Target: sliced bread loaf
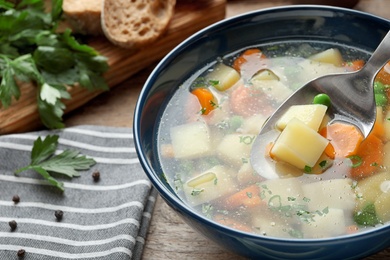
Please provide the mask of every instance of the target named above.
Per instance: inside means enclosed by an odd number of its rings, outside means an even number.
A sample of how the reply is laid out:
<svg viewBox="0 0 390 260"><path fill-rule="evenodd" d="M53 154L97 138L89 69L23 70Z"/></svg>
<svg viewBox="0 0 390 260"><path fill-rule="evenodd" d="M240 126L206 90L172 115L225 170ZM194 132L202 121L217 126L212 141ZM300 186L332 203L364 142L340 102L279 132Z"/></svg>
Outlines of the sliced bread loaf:
<svg viewBox="0 0 390 260"><path fill-rule="evenodd" d="M167 28L172 17L173 17L176 0L103 0L103 5L101 17L101 26L106 37L114 44L126 48L140 48L154 41L164 33Z"/></svg>
<svg viewBox="0 0 390 260"><path fill-rule="evenodd" d="M104 0L63 0L63 9L65 20L70 27L76 32L91 35L102 35L103 33L100 22L101 17L102 1Z"/></svg>

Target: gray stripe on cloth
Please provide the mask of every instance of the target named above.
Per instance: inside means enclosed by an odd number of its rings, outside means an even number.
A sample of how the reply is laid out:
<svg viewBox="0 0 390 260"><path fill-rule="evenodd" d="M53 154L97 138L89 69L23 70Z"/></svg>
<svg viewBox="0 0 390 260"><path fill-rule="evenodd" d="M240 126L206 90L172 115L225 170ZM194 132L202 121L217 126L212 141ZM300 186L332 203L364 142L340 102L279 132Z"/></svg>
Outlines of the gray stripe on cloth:
<svg viewBox="0 0 390 260"><path fill-rule="evenodd" d="M61 130L45 131L0 136L0 259L18 259L17 252L20 248L26 251L24 259L42 260L49 259L108 259L112 260L131 259L141 259L143 249L157 194L140 165L135 151L131 129L99 126L78 126ZM78 150L84 155L94 158L98 162L90 170L81 172L81 176L73 179L57 176L55 177L66 184L64 193L46 183L39 174L32 171L25 171L16 176L13 171L30 163L31 146L38 136L44 137L49 134L56 134L60 136L58 150L71 149ZM100 171L100 180L96 183L91 176L94 171ZM55 210L62 210L64 214L61 220L57 220L54 214ZM8 221L15 220L19 226L12 232ZM20 196L20 202L16 204L11 200L14 195Z"/></svg>

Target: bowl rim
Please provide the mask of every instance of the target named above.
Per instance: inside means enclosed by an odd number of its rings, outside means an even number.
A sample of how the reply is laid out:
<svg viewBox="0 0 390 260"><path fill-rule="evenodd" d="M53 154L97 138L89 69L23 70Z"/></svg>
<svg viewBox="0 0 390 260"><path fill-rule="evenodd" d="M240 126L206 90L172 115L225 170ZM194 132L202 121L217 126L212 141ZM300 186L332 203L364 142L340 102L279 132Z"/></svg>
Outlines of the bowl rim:
<svg viewBox="0 0 390 260"><path fill-rule="evenodd" d="M144 152L140 141L140 123L142 107L145 102L148 93L159 74L170 61L176 57L176 55L203 36L218 30L221 27L253 16L276 12L314 10L321 11L340 12L367 18L376 22L388 24L390 30L390 20L377 15L353 9L324 5L288 5L266 8L247 12L230 17L214 23L202 29L188 37L164 56L153 70L145 82L140 93L135 107L133 121L133 129L135 148L142 167L155 188L157 189L160 195L170 206L178 209L197 221L200 221L207 226L218 230L233 237L238 237L256 240L260 239L265 241L289 243L293 245L308 244L322 244L326 243L333 244L341 241L360 240L374 236L378 233L390 232L390 223L357 233L333 237L319 238L303 238L305 239L272 237L265 236L258 234L241 231L218 223L207 218L196 212L188 205L174 194L163 184L161 179L157 176L152 167L147 160L147 156Z"/></svg>

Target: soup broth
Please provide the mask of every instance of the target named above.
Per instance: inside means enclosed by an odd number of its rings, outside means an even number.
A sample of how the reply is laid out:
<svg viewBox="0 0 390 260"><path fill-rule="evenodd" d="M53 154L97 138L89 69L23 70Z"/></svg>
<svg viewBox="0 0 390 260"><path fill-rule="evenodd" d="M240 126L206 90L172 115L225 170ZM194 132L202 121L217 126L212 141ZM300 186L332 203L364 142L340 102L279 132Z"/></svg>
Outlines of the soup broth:
<svg viewBox="0 0 390 260"><path fill-rule="evenodd" d="M221 58L197 72L179 87L166 107L161 119L158 135L159 158L166 180L183 200L200 213L218 223L247 232L273 237L304 238L321 238L345 235L381 225L390 220L390 174L387 169L390 165L389 149L390 125L387 100L390 77L385 67L376 79L377 123L369 138L359 143L347 154L335 153L333 140L329 141L333 145L324 150L314 165L301 167L273 158L269 150L263 151L279 178L267 179L254 172L250 162L251 146L267 117L295 90L311 79L331 73L359 70L370 55L366 52L341 46L315 42L292 42L251 47ZM319 120L318 134L328 139L333 139L321 133L328 127L327 114ZM345 128L348 137L353 129ZM269 140L270 148L276 140ZM300 137L306 138L306 134L300 133Z"/></svg>

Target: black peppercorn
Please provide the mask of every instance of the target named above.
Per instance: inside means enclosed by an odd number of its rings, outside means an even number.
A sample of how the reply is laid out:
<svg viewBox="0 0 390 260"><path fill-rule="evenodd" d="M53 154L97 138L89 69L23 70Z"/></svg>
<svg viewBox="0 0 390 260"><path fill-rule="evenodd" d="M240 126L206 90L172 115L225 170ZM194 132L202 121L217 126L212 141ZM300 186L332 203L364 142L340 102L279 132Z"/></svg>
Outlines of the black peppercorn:
<svg viewBox="0 0 390 260"><path fill-rule="evenodd" d="M98 171L96 171L92 173L93 180L96 182L99 181L100 177L100 172Z"/></svg>
<svg viewBox="0 0 390 260"><path fill-rule="evenodd" d="M12 199L12 201L16 204L20 202L20 197L18 195L14 195Z"/></svg>
<svg viewBox="0 0 390 260"><path fill-rule="evenodd" d="M8 223L11 229L11 231L14 231L17 227L17 222L14 220L10 221Z"/></svg>
<svg viewBox="0 0 390 260"><path fill-rule="evenodd" d="M60 221L63 217L63 211L60 210L56 210L55 212L55 216L58 221Z"/></svg>
<svg viewBox="0 0 390 260"><path fill-rule="evenodd" d="M17 256L20 257L24 257L25 253L25 250L24 249L20 249L19 251L18 249Z"/></svg>

